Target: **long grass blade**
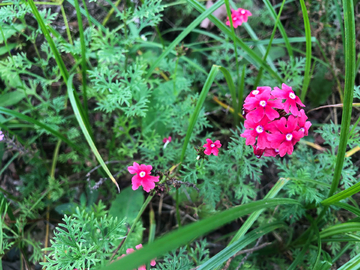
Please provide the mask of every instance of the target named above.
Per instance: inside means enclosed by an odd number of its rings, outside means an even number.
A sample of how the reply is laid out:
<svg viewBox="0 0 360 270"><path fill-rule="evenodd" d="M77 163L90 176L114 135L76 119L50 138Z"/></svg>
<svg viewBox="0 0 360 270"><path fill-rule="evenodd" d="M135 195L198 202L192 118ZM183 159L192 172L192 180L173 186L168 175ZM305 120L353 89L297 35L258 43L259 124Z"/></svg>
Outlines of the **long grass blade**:
<svg viewBox="0 0 360 270"><path fill-rule="evenodd" d="M160 256L169 251L179 247L201 236L206 234L215 229L240 217L259 210L277 206L277 205L288 204L299 205L298 201L290 199L269 199L250 203L229 209L216 214L210 217L184 227L168 234L156 240L151 244L145 246L141 249L124 257L100 269L103 270L131 270L141 265L145 264L152 259Z"/></svg>
<svg viewBox="0 0 360 270"><path fill-rule="evenodd" d="M66 143L75 150L84 155L84 152L77 145L72 142L59 132L36 120L28 116L23 114L6 108L0 107L0 113L1 113L15 117L33 124L38 126L44 129L49 132L56 137Z"/></svg>
<svg viewBox="0 0 360 270"><path fill-rule="evenodd" d="M337 269L340 270L355 270L360 269L360 254L357 255L350 260L339 268Z"/></svg>
<svg viewBox="0 0 360 270"><path fill-rule="evenodd" d="M223 74L228 85L230 92L232 100L232 102L234 110L234 118L235 126L239 125L238 107L237 102L236 95L236 91L234 83L232 78L231 75L227 69L223 67L219 67L219 69Z"/></svg>
<svg viewBox="0 0 360 270"><path fill-rule="evenodd" d="M303 16L305 32L306 40L306 58L304 75L304 79L301 94L301 100L304 101L305 99L308 88L309 82L310 84L311 68L311 47L312 49L311 40L311 30L310 23L306 7L304 0L300 0Z"/></svg>
<svg viewBox="0 0 360 270"><path fill-rule="evenodd" d="M340 201L349 197L359 192L360 190L360 181L352 186L322 201L321 204L326 205L330 205Z"/></svg>
<svg viewBox="0 0 360 270"><path fill-rule="evenodd" d="M120 189L115 179L112 175L102 158L95 145L84 122L83 118L78 107L78 103L76 101L73 88L72 82L74 74L72 74L69 78L67 85L68 93L71 105L73 109L76 118L85 137L89 145L101 166L112 181L116 186L120 193Z"/></svg>

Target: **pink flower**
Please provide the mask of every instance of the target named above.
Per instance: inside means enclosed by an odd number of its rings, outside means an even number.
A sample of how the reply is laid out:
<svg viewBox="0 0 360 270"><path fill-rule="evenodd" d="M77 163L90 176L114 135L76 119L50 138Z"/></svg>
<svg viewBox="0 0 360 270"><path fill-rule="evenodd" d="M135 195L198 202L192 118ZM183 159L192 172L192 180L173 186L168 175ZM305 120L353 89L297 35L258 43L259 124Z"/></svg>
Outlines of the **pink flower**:
<svg viewBox="0 0 360 270"><path fill-rule="evenodd" d="M254 119L249 118L245 121L244 125L246 129L244 133L241 134L241 138L242 137L246 138L246 145L254 145L256 142L256 137L257 139L257 148L262 149L264 149L269 146L268 135L267 131L271 131L273 129L273 125L269 123L269 119L265 115L260 122L256 122L252 120Z"/></svg>
<svg viewBox="0 0 360 270"><path fill-rule="evenodd" d="M163 140L163 143L167 143L171 142L171 137L170 135L167 139L166 136Z"/></svg>
<svg viewBox="0 0 360 270"><path fill-rule="evenodd" d="M308 135L308 131L311 125L312 125L310 121L305 121L309 118L306 115L304 110L303 109L299 111L298 118L298 129L296 130L303 132L306 137Z"/></svg>
<svg viewBox="0 0 360 270"><path fill-rule="evenodd" d="M249 98L252 98L256 96L257 95L261 94L266 90L271 91L271 87L265 86L261 86L263 87L258 87L254 90L252 90L246 98L245 100L245 104L247 102Z"/></svg>
<svg viewBox="0 0 360 270"><path fill-rule="evenodd" d="M278 155L279 153L279 149L267 148L266 148L264 152L264 156L268 157L272 156L270 157L274 157Z"/></svg>
<svg viewBox="0 0 360 270"><path fill-rule="evenodd" d="M217 140L214 142L210 139L206 139L207 143L202 146L205 148L204 154L205 152L205 155L211 155L212 152L216 157L218 154L218 148L220 148L222 146L219 140Z"/></svg>
<svg viewBox="0 0 360 270"><path fill-rule="evenodd" d="M287 120L284 116L279 120L274 121L274 124L278 131L273 133L268 136L268 139L271 143L271 147L275 149L279 149L279 153L282 158L287 152L290 156L293 151L293 147L304 135L304 133L300 131L296 131L297 125L297 119L291 114Z"/></svg>
<svg viewBox="0 0 360 270"><path fill-rule="evenodd" d="M291 87L283 83L282 86L282 90L277 87L275 87L273 93L272 91L272 95L278 98L285 99L286 99L285 103L283 103L285 112L289 113L290 112L295 116L297 116L299 112L297 104L298 105L302 107L306 107L305 106L301 101L299 97L297 97Z"/></svg>
<svg viewBox="0 0 360 270"><path fill-rule="evenodd" d="M265 89L261 94L257 94L257 95L251 98L247 99L246 103L244 104L244 108L249 111L246 116L247 120L248 119L252 118L254 122L259 122L266 115L269 119L270 120L275 120L273 119L280 117L279 113L273 108L279 109L283 109L283 105L281 101L281 100L276 99L272 99L274 98L271 94L271 93L270 89Z"/></svg>
<svg viewBox="0 0 360 270"><path fill-rule="evenodd" d="M252 14L249 10L245 10L245 9L240 8L236 11L237 10L232 10L231 18L232 18L233 23L233 27L236 28L239 26L241 26L243 22L247 22L249 16L252 16ZM230 26L229 16L228 18L227 16L227 20L226 25Z"/></svg>
<svg viewBox="0 0 360 270"><path fill-rule="evenodd" d="M2 131L0 131L0 140L1 142L4 138L4 135Z"/></svg>
<svg viewBox="0 0 360 270"><path fill-rule="evenodd" d="M135 174L132 178L132 190L137 190L142 184L144 191L148 192L155 187L155 182L159 182L159 176L151 176L150 173L151 175L152 166L150 165L146 165L142 164L140 165L134 161L133 166L129 166L128 169L129 173L134 174Z"/></svg>
<svg viewBox="0 0 360 270"><path fill-rule="evenodd" d="M265 150L264 149L260 149L253 145L252 144L254 154L257 158L261 158L261 157L263 154Z"/></svg>

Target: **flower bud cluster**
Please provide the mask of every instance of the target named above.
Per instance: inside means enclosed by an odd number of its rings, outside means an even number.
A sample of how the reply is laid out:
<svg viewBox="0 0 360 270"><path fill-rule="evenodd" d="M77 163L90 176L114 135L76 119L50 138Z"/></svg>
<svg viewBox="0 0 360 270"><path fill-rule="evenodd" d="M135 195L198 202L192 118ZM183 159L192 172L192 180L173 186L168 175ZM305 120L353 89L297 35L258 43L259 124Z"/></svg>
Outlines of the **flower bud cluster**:
<svg viewBox="0 0 360 270"><path fill-rule="evenodd" d="M308 135L308 131L311 125L304 111L301 107L306 107L295 94L291 87L282 83L282 89L275 87L273 91L269 86L259 87L255 90L251 91L244 101L243 112L245 120L244 125L246 130L240 135L246 139L246 145L253 145L254 153L259 159L262 155L267 156L275 156L279 154L282 158L286 153L292 155L295 144L303 137Z"/></svg>

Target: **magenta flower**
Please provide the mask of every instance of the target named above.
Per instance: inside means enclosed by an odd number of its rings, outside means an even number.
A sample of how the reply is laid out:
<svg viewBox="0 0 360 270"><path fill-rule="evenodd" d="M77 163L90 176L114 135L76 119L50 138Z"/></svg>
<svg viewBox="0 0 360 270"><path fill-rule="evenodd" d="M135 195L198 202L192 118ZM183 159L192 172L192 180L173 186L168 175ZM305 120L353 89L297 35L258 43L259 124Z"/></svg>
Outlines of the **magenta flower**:
<svg viewBox="0 0 360 270"><path fill-rule="evenodd" d="M249 98L252 98L256 96L257 95L261 94L266 90L271 91L271 87L265 86L261 86L263 87L258 87L254 90L252 90L246 98L244 102L246 103Z"/></svg>
<svg viewBox="0 0 360 270"><path fill-rule="evenodd" d="M135 250L132 248L130 248L126 250L126 254L129 254L134 252ZM145 265L141 265L143 266L138 267L138 270L146 270L146 266ZM155 266L156 265L156 261L155 260L151 260L150 264L151 266ZM137 251L138 250L142 248L142 244L140 244L136 246ZM119 257L121 258L127 256L124 254Z"/></svg>
<svg viewBox="0 0 360 270"><path fill-rule="evenodd" d="M241 26L243 22L247 22L249 16L252 16L252 14L249 10L245 10L245 9L240 8L237 10L232 10L231 16L233 23L233 27L236 28L239 26ZM229 16L227 19L226 25L230 26Z"/></svg>
<svg viewBox="0 0 360 270"><path fill-rule="evenodd" d="M171 142L172 139L170 135L167 139L166 136L163 140L163 143L167 143Z"/></svg>
<svg viewBox="0 0 360 270"><path fill-rule="evenodd" d="M268 135L267 131L271 131L273 128L273 124L269 124L269 120L265 115L260 122L256 122L252 120L254 119L248 118L244 123L244 125L246 129L244 133L241 134L241 138L242 137L246 138L246 145L254 145L256 142L256 138L257 140L257 148L260 149L264 149L269 146Z"/></svg>
<svg viewBox="0 0 360 270"><path fill-rule="evenodd" d="M205 148L204 154L205 152L205 155L211 155L211 153L215 155L216 156L218 156L218 149L222 146L219 140L217 140L214 142L210 139L206 139L207 143L202 146Z"/></svg>
<svg viewBox="0 0 360 270"><path fill-rule="evenodd" d="M253 145L252 144L254 154L258 159L261 158L261 157L263 154L265 150L264 149L260 149L257 147Z"/></svg>
<svg viewBox="0 0 360 270"><path fill-rule="evenodd" d="M148 192L155 187L155 182L159 182L159 176L151 176L150 173L151 175L152 166L150 165L146 165L142 164L140 165L134 161L133 166L129 166L128 169L129 173L134 174L135 174L132 178L132 190L137 190L142 184L144 191Z"/></svg>
<svg viewBox="0 0 360 270"><path fill-rule="evenodd" d="M275 97L286 100L284 104L283 102L285 112L289 113L290 112L295 116L297 116L299 112L297 104L298 105L302 107L306 107L305 106L301 101L299 97L297 97L291 87L283 83L282 85L282 89L277 88L279 87L274 87L274 91L272 93Z"/></svg>
<svg viewBox="0 0 360 270"><path fill-rule="evenodd" d="M281 157L283 157L287 152L290 156L293 151L293 147L303 136L304 138L304 133L300 131L296 131L297 125L298 120L291 114L287 120L284 116L279 120L273 122L278 131L273 133L268 136L268 139L271 143L271 148L278 149Z"/></svg>
<svg viewBox="0 0 360 270"><path fill-rule="evenodd" d="M4 138L4 135L2 131L0 131L0 140L1 142Z"/></svg>
<svg viewBox="0 0 360 270"><path fill-rule="evenodd" d="M260 94L248 99L244 105L244 108L249 111L246 116L247 120L248 119L252 118L254 122L260 122L262 118L266 115L271 121L280 116L278 112L273 108L279 109L283 109L283 105L281 100L275 99L271 94L270 89L266 89Z"/></svg>
<svg viewBox="0 0 360 270"><path fill-rule="evenodd" d="M264 156L268 157L272 156L270 157L274 157L278 155L279 153L279 149L270 148L266 148L264 152Z"/></svg>
<svg viewBox="0 0 360 270"><path fill-rule="evenodd" d="M309 118L306 115L304 110L303 109L299 111L298 118L298 129L296 130L303 132L306 137L308 135L308 131L311 125L312 125L310 121L305 121Z"/></svg>

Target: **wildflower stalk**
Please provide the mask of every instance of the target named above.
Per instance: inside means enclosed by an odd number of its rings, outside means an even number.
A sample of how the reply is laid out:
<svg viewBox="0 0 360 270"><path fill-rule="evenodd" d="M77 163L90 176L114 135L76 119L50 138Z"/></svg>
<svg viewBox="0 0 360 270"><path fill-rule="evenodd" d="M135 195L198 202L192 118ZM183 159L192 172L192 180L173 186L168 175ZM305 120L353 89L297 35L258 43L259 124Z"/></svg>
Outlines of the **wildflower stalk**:
<svg viewBox="0 0 360 270"><path fill-rule="evenodd" d="M282 11L283 8L285 3L285 0L283 0L283 1L278 14L276 20L268 46L265 54L263 58L263 62L265 62L268 55L270 51L273 40L275 35ZM256 89L259 83L262 76L263 68L264 70L263 66L261 66L258 72L253 88Z"/></svg>

